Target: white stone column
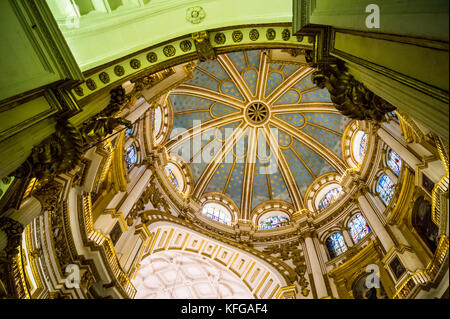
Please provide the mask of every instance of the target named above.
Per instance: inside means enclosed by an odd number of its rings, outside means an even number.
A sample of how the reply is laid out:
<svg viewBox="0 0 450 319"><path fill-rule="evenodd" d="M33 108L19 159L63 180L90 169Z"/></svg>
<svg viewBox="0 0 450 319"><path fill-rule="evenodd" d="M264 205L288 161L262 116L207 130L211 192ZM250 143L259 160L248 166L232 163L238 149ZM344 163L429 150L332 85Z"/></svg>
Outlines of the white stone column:
<svg viewBox="0 0 450 319"><path fill-rule="evenodd" d="M306 234L305 240L306 252L309 258L309 260L313 277L318 299L323 298L328 296L328 293L326 287L325 281L321 270L321 266L316 251L311 234Z"/></svg>
<svg viewBox="0 0 450 319"><path fill-rule="evenodd" d="M344 240L348 248L352 247L354 244L349 232L350 231L346 228L344 228L342 232L343 234Z"/></svg>
<svg viewBox="0 0 450 319"><path fill-rule="evenodd" d="M391 238L389 234L386 230L385 227L377 215L366 196L367 195L361 194L358 198L358 202L360 207L363 214L370 226L372 231L376 234L384 248L387 253L393 246L394 248L394 243Z"/></svg>
<svg viewBox="0 0 450 319"><path fill-rule="evenodd" d="M385 128L381 127L380 127L377 132L378 136L392 149L411 167L414 169L422 162L403 145L392 136Z"/></svg>
<svg viewBox="0 0 450 319"><path fill-rule="evenodd" d="M121 211L123 215L125 219L126 218L131 209L146 187L151 176L151 171L150 169L146 169L146 170L142 175L139 180L133 188L133 189L129 191L125 200L118 210L120 213Z"/></svg>
<svg viewBox="0 0 450 319"><path fill-rule="evenodd" d="M377 208L380 213L384 213L387 207L385 203L378 194L370 193L368 195Z"/></svg>
<svg viewBox="0 0 450 319"><path fill-rule="evenodd" d="M150 108L150 104L143 98L140 99L136 101L138 102L135 103L140 103L140 104L135 106L134 110L133 110L128 114L127 114L125 118L133 123L134 123Z"/></svg>

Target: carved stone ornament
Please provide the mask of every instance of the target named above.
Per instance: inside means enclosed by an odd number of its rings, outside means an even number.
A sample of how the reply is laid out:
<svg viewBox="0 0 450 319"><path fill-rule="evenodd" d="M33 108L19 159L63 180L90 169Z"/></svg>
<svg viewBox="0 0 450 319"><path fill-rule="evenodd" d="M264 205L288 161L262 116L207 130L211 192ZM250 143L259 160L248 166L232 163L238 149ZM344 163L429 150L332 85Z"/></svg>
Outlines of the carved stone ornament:
<svg viewBox="0 0 450 319"><path fill-rule="evenodd" d="M206 17L206 13L204 9L202 7L198 6L194 7L191 7L187 9L186 14L186 20L191 23L194 24L198 24L202 22L205 18Z"/></svg>
<svg viewBox="0 0 450 319"><path fill-rule="evenodd" d="M63 185L53 180L38 186L33 192L33 196L37 198L41 204L43 209L47 211L52 212L57 211L58 207L59 196L62 190Z"/></svg>
<svg viewBox="0 0 450 319"><path fill-rule="evenodd" d="M298 248L299 244L299 240L294 242L290 242L278 245L272 245L264 248L263 252L273 255L280 254L279 258L284 261L291 260L294 266L294 270L297 275L297 281L301 288L303 296L308 296L310 290L308 289L309 283L306 278L306 274L307 270L305 259L301 250Z"/></svg>
<svg viewBox="0 0 450 319"><path fill-rule="evenodd" d="M209 60L212 60L216 58L216 55L214 50L210 42L208 33L205 31L201 32L195 33L192 36L193 39L197 50L197 54L199 59L201 62Z"/></svg>
<svg viewBox="0 0 450 319"><path fill-rule="evenodd" d="M56 132L44 140L39 144L33 147L31 154L27 159L12 175L19 178L30 177L35 177L41 180L47 180L52 177L71 170L78 164L83 153L83 141L80 132L71 124L67 120L59 119L55 127Z"/></svg>
<svg viewBox="0 0 450 319"><path fill-rule="evenodd" d="M395 111L395 107L386 101L379 97L369 90L360 82L354 79L342 61L338 61L335 65L319 65L319 70L312 73L312 81L320 88L327 88L330 94L332 102L336 104L336 108L343 114L353 119L362 120L367 120L380 123L386 119L385 115L389 112Z"/></svg>

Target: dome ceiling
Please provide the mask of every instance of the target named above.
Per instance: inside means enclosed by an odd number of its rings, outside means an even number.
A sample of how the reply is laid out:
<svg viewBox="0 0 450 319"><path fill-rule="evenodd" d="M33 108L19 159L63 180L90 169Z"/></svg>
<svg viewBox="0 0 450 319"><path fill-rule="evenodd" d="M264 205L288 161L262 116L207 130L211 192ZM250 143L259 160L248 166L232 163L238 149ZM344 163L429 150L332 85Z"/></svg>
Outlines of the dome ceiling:
<svg viewBox="0 0 450 319"><path fill-rule="evenodd" d="M311 81L312 68L305 66L270 62L270 51L252 50L219 55L215 61L198 62L191 79L170 92L167 101L173 112L172 130L169 137L164 143L168 151L180 155L189 165L194 185L191 195L198 200L207 193L221 193L232 199L241 212L240 218L249 219L251 212L259 205L268 201L281 201L289 203L296 211L304 208L304 196L309 185L320 176L332 172L342 174L347 167L342 157L342 135L350 120L335 109L327 91L317 88Z"/></svg>

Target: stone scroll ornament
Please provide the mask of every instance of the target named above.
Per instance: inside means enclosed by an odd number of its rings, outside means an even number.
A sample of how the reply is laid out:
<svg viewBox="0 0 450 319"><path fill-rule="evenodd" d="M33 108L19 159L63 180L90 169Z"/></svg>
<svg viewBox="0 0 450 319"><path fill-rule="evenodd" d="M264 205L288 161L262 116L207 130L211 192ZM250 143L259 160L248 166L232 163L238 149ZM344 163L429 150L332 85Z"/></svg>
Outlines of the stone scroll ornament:
<svg viewBox="0 0 450 319"><path fill-rule="evenodd" d="M113 117L118 112L125 99L124 91L122 87L111 90L111 100L106 108L85 122L78 128L72 125L66 118L58 118L55 128L56 132L34 147L31 152L26 161L15 171L10 175L20 178L36 178L42 182L48 181L60 174L68 172L73 169L81 162L82 156L87 148L107 137L119 124L131 128L131 122L121 118Z"/></svg>
<svg viewBox="0 0 450 319"><path fill-rule="evenodd" d="M367 120L378 123L386 120L386 114L395 110L396 108L388 102L376 95L365 87L362 83L356 80L349 72L343 62L339 61L335 65L326 64L320 65L317 71L313 72L312 77L313 83L322 89L327 88L329 92L332 102L336 104L336 108L344 115L356 120Z"/></svg>

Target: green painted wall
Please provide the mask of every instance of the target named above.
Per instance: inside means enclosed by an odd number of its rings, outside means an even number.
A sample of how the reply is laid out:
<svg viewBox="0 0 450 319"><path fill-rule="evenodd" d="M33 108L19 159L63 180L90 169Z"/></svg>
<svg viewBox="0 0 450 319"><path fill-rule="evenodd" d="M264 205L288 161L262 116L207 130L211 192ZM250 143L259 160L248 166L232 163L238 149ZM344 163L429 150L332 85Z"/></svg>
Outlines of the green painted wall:
<svg viewBox="0 0 450 319"><path fill-rule="evenodd" d="M292 0L200 0L196 1L180 0L151 0L142 8L124 10L110 13L91 13L86 16L81 16L78 26L68 25L72 27L60 25L67 42L71 49L80 68L85 71L135 52L174 38L200 31L239 25L292 22ZM201 6L207 15L200 23L194 24L186 20L187 9L196 6ZM61 24L64 20L62 16L69 11L56 6L53 1L47 0L53 13Z"/></svg>
<svg viewBox="0 0 450 319"><path fill-rule="evenodd" d="M335 41L335 48L344 52L407 76L412 78L442 89L448 91L449 87L449 75L448 52L414 45L380 39L365 37L357 35L336 32Z"/></svg>
<svg viewBox="0 0 450 319"><path fill-rule="evenodd" d="M310 23L330 25L334 27L364 31L377 32L427 38L448 41L449 37L449 0L382 0L372 1L350 0L317 0L310 19ZM365 13L366 7L368 4L377 4L380 9L380 28L367 29L365 22L366 18L370 13ZM305 0L293 0L299 2Z"/></svg>
<svg viewBox="0 0 450 319"><path fill-rule="evenodd" d="M9 1L0 1L0 67L2 71L0 79L0 100L19 94L56 81L60 79L59 75L52 67L51 63L42 51L36 50L37 46L23 27Z"/></svg>

